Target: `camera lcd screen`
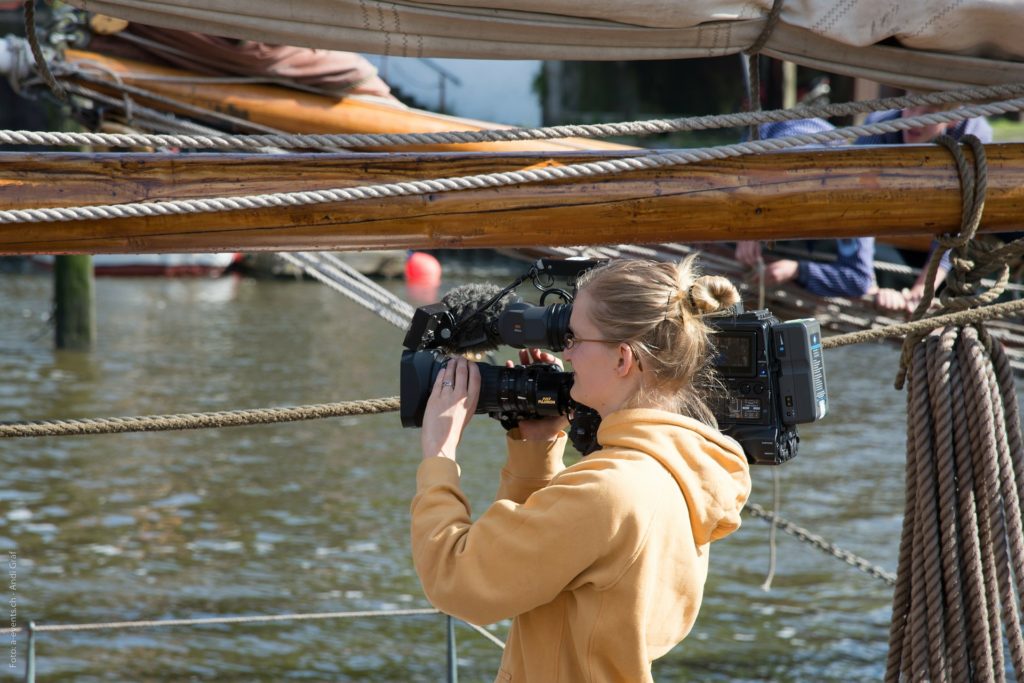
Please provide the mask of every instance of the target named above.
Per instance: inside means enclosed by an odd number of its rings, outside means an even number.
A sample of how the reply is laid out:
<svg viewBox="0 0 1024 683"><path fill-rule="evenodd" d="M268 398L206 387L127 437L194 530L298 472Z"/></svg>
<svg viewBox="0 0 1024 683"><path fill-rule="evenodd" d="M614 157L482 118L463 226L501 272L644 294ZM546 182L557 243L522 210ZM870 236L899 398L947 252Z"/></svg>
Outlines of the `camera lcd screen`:
<svg viewBox="0 0 1024 683"><path fill-rule="evenodd" d="M721 373L735 375L746 375L753 376L754 344L755 334L735 334L717 333L715 337L716 354L715 363Z"/></svg>

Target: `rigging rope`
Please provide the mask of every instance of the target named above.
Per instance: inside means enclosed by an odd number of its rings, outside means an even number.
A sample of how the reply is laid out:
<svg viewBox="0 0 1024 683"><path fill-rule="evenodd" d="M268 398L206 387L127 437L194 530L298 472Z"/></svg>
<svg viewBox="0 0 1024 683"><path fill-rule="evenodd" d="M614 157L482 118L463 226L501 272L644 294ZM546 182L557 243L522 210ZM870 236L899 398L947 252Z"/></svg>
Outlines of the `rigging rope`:
<svg viewBox="0 0 1024 683"><path fill-rule="evenodd" d="M382 398L287 407L222 411L218 412L82 419L78 420L52 420L17 423L0 423L0 438L106 434L117 433L183 430L226 427L289 422L335 417L393 412L399 410L399 396Z"/></svg>
<svg viewBox="0 0 1024 683"><path fill-rule="evenodd" d="M784 0L774 0L761 32L749 48L744 51L740 58L746 60L744 66L744 78L746 82L748 98L748 112L761 112L760 59L760 52L770 37L781 15ZM749 127L748 140L760 140L759 124L751 124Z"/></svg>
<svg viewBox="0 0 1024 683"><path fill-rule="evenodd" d="M367 278L332 254L313 252L278 252L278 256L301 269L306 273L401 329L407 328L414 312L411 306Z"/></svg>
<svg viewBox="0 0 1024 683"><path fill-rule="evenodd" d="M275 147L283 149L340 147L347 148L561 139L570 137L595 138L618 136L642 136L677 132L748 126L816 117L829 118L926 105L945 105L992 99L1005 100L1024 95L1024 83L967 88L932 93L784 109L691 117L614 123L427 133L345 134L181 135L111 134L75 132L19 131L0 130L0 144L67 146L95 145L121 147L154 146L158 147L207 148L225 150L252 150L264 147ZM135 87L136 95L152 97L147 91ZM117 82L105 82L109 87L118 88ZM80 93L85 97L93 98L92 93Z"/></svg>
<svg viewBox="0 0 1024 683"><path fill-rule="evenodd" d="M1020 502L1024 494L1024 448L1012 370L1001 344L979 323L950 325L939 321L944 315L922 318L935 292L932 286L941 250L937 250L928 266L924 298L914 314L925 327L906 336L896 388L906 383L908 424L905 510L886 667L886 680L1005 680L1004 636L1016 678L1024 677L1024 645L1020 600L1024 593L1024 530ZM963 143L972 149L974 162L971 166L959 145L946 138L937 141L955 156L964 199L960 234L938 238L943 247L952 247L952 271L941 299L941 311L964 312L997 299L1009 275L1008 261L1022 253L1024 239L994 247L973 239L985 202L985 148L972 136L965 136ZM1000 270L993 287L984 290L981 275Z"/></svg>
<svg viewBox="0 0 1024 683"><path fill-rule="evenodd" d="M274 615L257 615L182 619L148 620L67 624L35 624L31 630L38 632L65 632L107 630L119 630L136 628L230 624L270 623L274 622L375 617L380 616L409 616L441 614L438 610L431 608L415 608L409 609L353 611L345 612L297 613ZM26 628L18 628L13 633L25 632Z"/></svg>
<svg viewBox="0 0 1024 683"><path fill-rule="evenodd" d="M35 8L36 0L24 0L23 6L26 37L30 46L37 72L58 99L65 103L69 98L64 88L56 79L50 69L38 40L35 18Z"/></svg>
<svg viewBox="0 0 1024 683"><path fill-rule="evenodd" d="M822 551L870 575L880 579L890 586L895 585L897 581L897 576L873 564L869 561L841 548L804 528L797 525L773 512L765 510L761 505L748 502L743 510L754 516L763 519L777 528Z"/></svg>
<svg viewBox="0 0 1024 683"><path fill-rule="evenodd" d="M1009 100L865 125L743 143L574 164L477 175L311 191L228 197L128 203L123 204L12 210L0 210L0 224L30 223L196 214L292 206L306 206L374 198L409 196L608 176L626 172L669 167L772 151L909 129L930 124L949 123L979 116L995 115L1024 109L1024 97Z"/></svg>
<svg viewBox="0 0 1024 683"><path fill-rule="evenodd" d="M292 407L127 417L112 417L75 420L52 420L11 423L0 423L0 438L60 436L199 429L298 421L350 415L373 414L398 411L399 397L386 397L359 401L307 405ZM822 348L827 349L863 342L901 336L924 329L932 329L937 325L976 323L985 320L1024 311L1024 299L938 316L924 320L887 326L865 331L829 337L822 340Z"/></svg>

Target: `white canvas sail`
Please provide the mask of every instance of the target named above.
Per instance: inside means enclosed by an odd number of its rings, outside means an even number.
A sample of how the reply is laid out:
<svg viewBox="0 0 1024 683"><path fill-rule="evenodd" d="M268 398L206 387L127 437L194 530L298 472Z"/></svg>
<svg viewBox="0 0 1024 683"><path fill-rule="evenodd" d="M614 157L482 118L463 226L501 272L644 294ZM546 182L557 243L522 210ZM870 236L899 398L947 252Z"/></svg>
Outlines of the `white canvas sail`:
<svg viewBox="0 0 1024 683"><path fill-rule="evenodd" d="M682 0L524 0L438 0L418 2L384 2L377 0L69 0L78 7L147 24L275 43L393 55L499 59L613 60L686 58L726 55L748 49L762 31L772 0L721 0L698 2ZM767 55L827 70L913 88L939 88L1024 81L1024 2L1016 0L789 0L763 51Z"/></svg>

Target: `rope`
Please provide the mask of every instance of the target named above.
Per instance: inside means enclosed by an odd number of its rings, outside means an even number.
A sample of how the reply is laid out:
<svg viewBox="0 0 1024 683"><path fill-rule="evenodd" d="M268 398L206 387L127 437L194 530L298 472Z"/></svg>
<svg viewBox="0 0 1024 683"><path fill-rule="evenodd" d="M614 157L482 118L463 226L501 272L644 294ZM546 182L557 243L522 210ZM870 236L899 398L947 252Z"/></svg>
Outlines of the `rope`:
<svg viewBox="0 0 1024 683"><path fill-rule="evenodd" d="M195 413L125 417L114 417L73 420L53 420L18 423L0 423L0 438L81 435L201 429L290 422L344 416L374 414L397 411L400 405L398 396L356 401L273 408L240 410L205 413Z"/></svg>
<svg viewBox="0 0 1024 683"><path fill-rule="evenodd" d="M352 611L342 612L298 613L279 615L257 615L184 619L150 620L112 622L99 622L76 624L32 624L30 628L3 629L2 634L14 636L30 630L34 633L52 632L50 633L108 630L122 630L158 627L214 625L221 624L260 624L290 621L314 621L319 620L432 615L443 614L433 607L409 609ZM504 642L481 626L463 621L466 626L475 631L500 648L505 649Z"/></svg>
<svg viewBox="0 0 1024 683"><path fill-rule="evenodd" d="M151 128L203 135L220 135L217 130L174 115L146 107L136 102L127 96L123 99L114 98L84 87L71 84L68 90L73 94L88 98L94 101L124 109L126 118L130 115L136 125L145 123ZM137 138L141 141L150 140L141 144L159 147L165 143L159 141L163 138L174 139L179 135L151 135L135 133L128 134L120 133L71 133L71 135L80 135L121 138L126 136L130 138ZM119 146L115 144L104 143L101 139L90 143L82 142L82 145ZM259 148L259 151L273 151L272 148Z"/></svg>
<svg viewBox="0 0 1024 683"><path fill-rule="evenodd" d="M946 314L941 314L921 320L885 326L877 328L829 337L822 340L822 348L827 349L858 343L874 341L929 331L941 326L975 324L989 320L1013 315L1024 311L1024 299Z"/></svg>
<svg viewBox="0 0 1024 683"><path fill-rule="evenodd" d="M506 643L495 636L481 626L467 622L461 622L463 623L502 649L505 649Z"/></svg>
<svg viewBox="0 0 1024 683"><path fill-rule="evenodd" d="M225 624L269 623L285 621L302 621L347 618L357 618L387 616L405 616L441 614L438 610L431 608L414 609L287 614L281 615L262 615L184 619L150 620L72 624L34 625L33 632L66 632L104 630L118 630L139 628ZM25 627L14 630L4 630L8 633L24 633Z"/></svg>
<svg viewBox="0 0 1024 683"><path fill-rule="evenodd" d="M820 550L870 575L880 579L888 585L895 585L898 576L877 566L851 552L842 549L812 532L789 521L773 512L766 511L763 507L755 503L747 503L744 510L754 516L760 518L773 524L783 531Z"/></svg>
<svg viewBox="0 0 1024 683"><path fill-rule="evenodd" d="M774 0L761 32L753 43L745 52L749 55L757 55L763 48L769 39L772 32L779 20L784 0Z"/></svg>
<svg viewBox="0 0 1024 683"><path fill-rule="evenodd" d="M356 271L336 257L310 252L298 252L294 254L286 252L278 252L278 256L301 269L306 273L376 314L388 322L402 329L407 328L414 312L411 306Z"/></svg>
<svg viewBox="0 0 1024 683"><path fill-rule="evenodd" d="M248 135L135 135L34 131L0 131L0 144L66 146L95 145L117 147L148 146L239 150L275 147L284 149L330 147L347 148L560 139L569 137L594 138L617 136L643 136L675 132L740 127L814 117L829 118L918 106L960 104L980 100L1005 100L1024 95L1024 83L969 88L917 95L773 110L680 118L598 124L430 133L380 134L290 134Z"/></svg>
<svg viewBox="0 0 1024 683"><path fill-rule="evenodd" d="M745 73L748 91L748 111L757 112L761 111L760 89L760 52L768 40L780 16L784 0L774 0L761 32L750 47L744 51L746 61L746 69ZM759 124L750 124L749 129L749 140L760 140Z"/></svg>
<svg viewBox="0 0 1024 683"><path fill-rule="evenodd" d="M765 579L761 586L762 590L766 592L770 590L777 570L777 532L778 526L774 518L770 521L769 538L769 565L767 574ZM781 493L780 476L777 468L772 468L773 495L773 503L772 514L776 515L781 507Z"/></svg>
<svg viewBox="0 0 1024 683"><path fill-rule="evenodd" d="M55 78L49 67L38 40L35 19L35 0L25 0L23 5L26 35L34 59L37 72L57 98L65 103L69 100L64 88Z"/></svg>
<svg viewBox="0 0 1024 683"><path fill-rule="evenodd" d="M973 167L967 160L960 145L947 136L942 136L935 141L953 154L960 180L963 203L960 232L956 235L944 235L936 238L941 248L934 250L926 268L924 294L912 316L914 320L935 320L925 316L934 298L934 283L942 254L948 249L952 249L951 262L952 268L946 279L947 287L940 298L942 305L941 312L958 311L989 304L1000 296L1009 280L1010 262L1024 253L1024 238L1005 244L973 240L981 220L987 184L987 165L984 146L974 135L966 135L961 142L972 149L974 162ZM938 324L908 334L904 342L895 386L899 390L904 384L911 356L917 346L931 330L938 328ZM998 272L990 287L984 288L981 276Z"/></svg>
<svg viewBox="0 0 1024 683"><path fill-rule="evenodd" d="M210 108L192 104L183 100L160 94L151 90L130 85L122 82L120 74L114 74L111 80L107 80L81 69L75 72L75 77L93 85L106 86L121 92L127 114L137 106L131 96L141 98L163 106L169 110L182 112L203 119L211 119L239 129L259 131L260 134L274 136L283 134L278 129ZM107 74L110 70L104 65L87 62L83 62L92 70ZM73 91L82 86L74 86Z"/></svg>
<svg viewBox="0 0 1024 683"><path fill-rule="evenodd" d="M973 151L973 165L956 142L944 136L936 140L954 156L960 180L963 203L960 233L937 238L942 248L934 252L926 270L924 296L913 316L919 328L906 334L895 386L907 385L907 417L908 423L905 516L899 556L898 583L894 591L886 681L913 680L960 681L983 677L1004 680L1004 634L1017 678L1024 676L1024 649L1019 600L1024 588L1024 531L1019 500L1024 494L1024 456L1013 376L1002 345L987 332L979 320L968 320L966 314L992 310L1009 277L1009 261L1024 252L1024 239L1002 245L974 239L984 207L986 172L985 147L972 135L962 140ZM943 250L952 249L952 270L941 298L939 315L924 317L934 297L934 279ZM998 271L992 286L984 289L981 276Z"/></svg>
<svg viewBox="0 0 1024 683"><path fill-rule="evenodd" d="M0 224L28 223L183 215L292 206L306 206L385 197L408 196L607 176L626 172L683 165L698 162L735 157L907 129L934 123L946 123L984 115L994 115L1024 109L1024 97L1012 100L860 126L854 126L816 133L712 147L551 167L479 175L372 185L314 191L228 197L72 207L62 207L0 211Z"/></svg>
<svg viewBox="0 0 1024 683"><path fill-rule="evenodd" d="M1024 639L1022 635L1020 597L1024 592L1024 535L1022 528L1020 500L1024 493L1024 457L1013 377L1001 345L982 330L949 326L914 347L907 379L908 428L907 499L892 622L886 680L942 680L1003 679L1005 639L1017 679L1024 675Z"/></svg>
<svg viewBox="0 0 1024 683"><path fill-rule="evenodd" d="M0 438L58 436L199 429L299 421L350 415L371 414L397 411L400 405L398 396L357 401L308 405L293 407L129 417L112 417L75 420L55 420L14 423L0 423ZM826 338L822 342L823 348L830 349L855 343L879 340L898 336L925 329L934 329L935 325L971 324L1024 311L1024 299L938 316L920 321L899 324Z"/></svg>

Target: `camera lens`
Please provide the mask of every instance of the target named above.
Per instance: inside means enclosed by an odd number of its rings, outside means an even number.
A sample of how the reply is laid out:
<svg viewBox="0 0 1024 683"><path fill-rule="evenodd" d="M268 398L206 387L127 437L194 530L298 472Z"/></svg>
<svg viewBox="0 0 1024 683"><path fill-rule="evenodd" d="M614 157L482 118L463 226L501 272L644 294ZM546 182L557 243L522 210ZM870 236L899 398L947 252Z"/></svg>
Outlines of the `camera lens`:
<svg viewBox="0 0 1024 683"><path fill-rule="evenodd" d="M572 373L564 372L552 365L540 364L510 368L480 363L481 389L477 412L520 418L544 417L561 415L567 413L573 377Z"/></svg>
<svg viewBox="0 0 1024 683"><path fill-rule="evenodd" d="M524 302L516 302L508 306L501 314L498 321L499 335L504 343L516 348L529 348L538 347L556 351L564 350L564 342L568 329L572 308L571 304L555 304L548 306L538 306Z"/></svg>
<svg viewBox="0 0 1024 683"><path fill-rule="evenodd" d="M573 373L562 371L553 365L539 364L509 368L485 363L476 363L482 380L476 413L485 413L499 418L526 419L567 414L570 403L569 396L573 381ZM450 359L436 351L406 351L402 355L400 367L400 416L403 427L422 427L424 412L438 374Z"/></svg>

